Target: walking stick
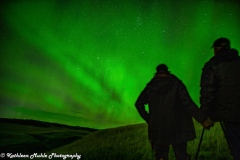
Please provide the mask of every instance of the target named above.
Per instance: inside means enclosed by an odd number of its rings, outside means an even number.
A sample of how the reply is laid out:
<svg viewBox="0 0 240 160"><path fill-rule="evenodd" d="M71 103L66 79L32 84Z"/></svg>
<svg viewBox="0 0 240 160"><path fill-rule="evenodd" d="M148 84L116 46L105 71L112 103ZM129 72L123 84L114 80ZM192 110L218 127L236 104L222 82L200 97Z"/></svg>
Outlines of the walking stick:
<svg viewBox="0 0 240 160"><path fill-rule="evenodd" d="M224 135L226 139L227 140L226 132L225 127L223 123L224 122L220 122L220 124L222 128ZM227 142L228 142L229 141L227 141Z"/></svg>
<svg viewBox="0 0 240 160"><path fill-rule="evenodd" d="M231 151L233 149L231 145L229 144L231 144L230 140L227 135L225 127L223 123L224 122L220 122L220 124L221 126L226 140L229 148Z"/></svg>
<svg viewBox="0 0 240 160"><path fill-rule="evenodd" d="M204 127L202 130L202 131L199 143L196 155L195 160L199 159L198 158L198 156L200 149L200 148L202 141L205 129Z"/></svg>

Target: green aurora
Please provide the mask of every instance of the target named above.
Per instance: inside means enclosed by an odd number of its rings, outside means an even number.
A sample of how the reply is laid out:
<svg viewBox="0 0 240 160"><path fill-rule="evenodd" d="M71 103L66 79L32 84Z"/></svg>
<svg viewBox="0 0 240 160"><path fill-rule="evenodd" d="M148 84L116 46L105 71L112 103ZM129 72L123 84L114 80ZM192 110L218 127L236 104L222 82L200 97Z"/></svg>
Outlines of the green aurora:
<svg viewBox="0 0 240 160"><path fill-rule="evenodd" d="M11 0L6 2L1 1L0 14L0 69L1 73L0 82L0 117L11 118L32 119L95 128L107 128L130 124L139 123L143 121L134 106L135 101L139 94L153 75L158 64L165 63L169 66L170 71L181 79L186 85L194 101L199 105L200 78L203 65L213 54L211 47L214 40L220 37L227 37L231 40L233 48L240 49L240 3L232 0L221 1L213 0L185 1L165 0L161 1L155 0L78 0Z"/></svg>

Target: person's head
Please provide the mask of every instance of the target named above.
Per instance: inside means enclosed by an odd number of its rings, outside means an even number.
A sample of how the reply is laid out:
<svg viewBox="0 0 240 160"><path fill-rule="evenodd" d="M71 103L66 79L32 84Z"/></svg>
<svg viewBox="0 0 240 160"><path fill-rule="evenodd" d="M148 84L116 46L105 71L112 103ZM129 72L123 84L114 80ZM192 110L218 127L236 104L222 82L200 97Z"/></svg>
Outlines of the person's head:
<svg viewBox="0 0 240 160"><path fill-rule="evenodd" d="M156 67L157 73L170 73L166 64L160 64Z"/></svg>
<svg viewBox="0 0 240 160"><path fill-rule="evenodd" d="M218 51L226 50L230 49L230 40L226 38L220 37L222 38L217 38L219 39L215 40L212 46L213 49L214 47L214 53L216 56L216 54L220 52Z"/></svg>

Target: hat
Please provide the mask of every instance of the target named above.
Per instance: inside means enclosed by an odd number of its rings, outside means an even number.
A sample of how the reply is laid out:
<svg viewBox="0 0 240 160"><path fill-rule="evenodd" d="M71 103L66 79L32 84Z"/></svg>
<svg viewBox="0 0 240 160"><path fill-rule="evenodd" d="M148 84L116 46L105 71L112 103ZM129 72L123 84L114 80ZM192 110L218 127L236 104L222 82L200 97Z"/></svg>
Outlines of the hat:
<svg viewBox="0 0 240 160"><path fill-rule="evenodd" d="M215 47L219 47L230 48L230 40L226 38L220 38L216 40L215 40L211 48Z"/></svg>
<svg viewBox="0 0 240 160"><path fill-rule="evenodd" d="M159 64L161 65L158 65L156 69L158 71L156 72L163 71L168 71L168 67L164 64Z"/></svg>

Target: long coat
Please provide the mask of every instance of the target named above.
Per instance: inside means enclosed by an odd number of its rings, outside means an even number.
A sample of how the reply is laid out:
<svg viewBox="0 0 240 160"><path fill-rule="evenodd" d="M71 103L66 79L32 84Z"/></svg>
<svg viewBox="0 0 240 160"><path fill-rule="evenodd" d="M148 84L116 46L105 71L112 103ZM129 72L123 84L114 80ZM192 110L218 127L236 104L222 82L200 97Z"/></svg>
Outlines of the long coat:
<svg viewBox="0 0 240 160"><path fill-rule="evenodd" d="M206 119L206 116L202 113L191 99L185 86L177 77L171 74L165 75L157 74L146 86L139 96L135 104L136 108L143 119L148 123L149 137L152 144L161 145L166 145L179 143L186 142L192 140L196 137L195 132L192 116L198 121L201 122ZM149 112L146 111L145 105L148 105L149 109Z"/></svg>
<svg viewBox="0 0 240 160"><path fill-rule="evenodd" d="M240 59L238 51L234 49L230 49L228 50L223 50L219 53L213 57L205 64L201 78L201 95L200 99L201 105L201 109L209 115L212 120L217 121L223 121L240 122L240 63Z"/></svg>

